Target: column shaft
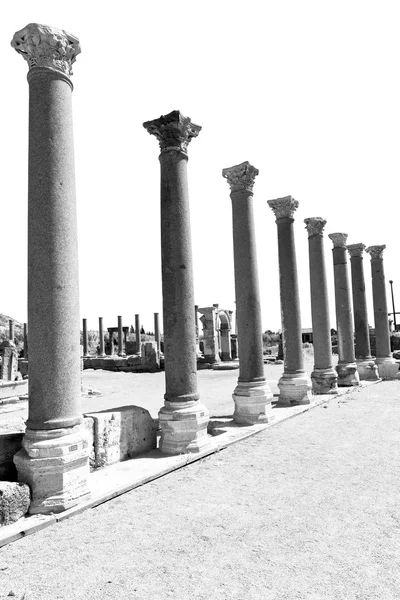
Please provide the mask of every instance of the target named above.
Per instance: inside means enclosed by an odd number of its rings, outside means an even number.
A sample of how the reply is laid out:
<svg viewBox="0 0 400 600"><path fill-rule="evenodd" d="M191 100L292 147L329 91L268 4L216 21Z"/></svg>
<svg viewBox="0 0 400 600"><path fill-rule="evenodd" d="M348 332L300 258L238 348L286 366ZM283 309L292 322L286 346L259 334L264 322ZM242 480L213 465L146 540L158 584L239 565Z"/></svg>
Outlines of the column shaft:
<svg viewBox="0 0 400 600"><path fill-rule="evenodd" d="M275 213L278 233L278 251L280 282L280 291L284 364L284 372L278 384L280 391L279 404L308 404L312 398L311 387L311 381L304 369L304 362L302 344L300 308L296 257L293 222L293 215L298 206L298 202L290 196L268 201L268 203Z"/></svg>
<svg viewBox="0 0 400 600"><path fill-rule="evenodd" d="M197 136L201 128L193 123L178 111L173 112L158 119L144 123L144 127L159 140L161 151L159 158L161 169L161 246L165 379L166 386L164 407L159 412L161 430L160 451L178 455L183 452L198 452L209 444L207 433L208 411L199 401L199 395L197 389L197 367L195 323L193 317L194 295L190 219L187 174L187 148L191 139Z"/></svg>
<svg viewBox="0 0 400 600"><path fill-rule="evenodd" d="M118 316L118 354L119 356L123 356L124 352L123 347L123 333L122 316Z"/></svg>
<svg viewBox="0 0 400 600"><path fill-rule="evenodd" d="M394 377L398 377L398 364L394 361L393 356L391 351L386 288L383 260L383 251L386 247L384 246L371 246L365 250L371 254L371 269L373 298L375 329L376 343L376 362L380 377L385 378Z"/></svg>
<svg viewBox="0 0 400 600"><path fill-rule="evenodd" d="M30 357L29 366L29 412L22 450L14 456L19 478L30 485L32 496L30 513L58 512L72 506L88 494L87 481L89 472L88 457L88 436L82 425L81 402L80 338L77 231L71 98L72 84L70 79L71 65L80 49L78 40L66 32L37 24L31 24L13 36L12 46L29 62L29 166L28 199L28 310Z"/></svg>
<svg viewBox="0 0 400 600"><path fill-rule="evenodd" d="M264 371L261 312L253 206L253 187L255 178L259 171L246 162L223 170L223 175L228 179L231 189L233 236L236 313L238 328L238 341L240 348L238 383L232 395L235 405L234 421L242 424L251 424L273 420L271 400L273 395L266 381Z"/></svg>
<svg viewBox="0 0 400 600"><path fill-rule="evenodd" d="M136 347L136 354L140 356L141 356L141 331L140 316L139 314L135 314L135 327Z"/></svg>
<svg viewBox="0 0 400 600"><path fill-rule="evenodd" d="M363 262L363 251L365 248L365 244L355 244L346 246L350 256L353 305L355 332L355 355L358 372L361 380L375 380L379 379L378 369L371 355L369 331L368 319Z"/></svg>
<svg viewBox="0 0 400 600"><path fill-rule="evenodd" d="M332 365L332 352L329 309L323 238L323 231L326 221L320 218L305 219L308 232L310 281L312 323L314 358L314 368L311 377L314 393L319 394L337 393L337 374Z"/></svg>
<svg viewBox="0 0 400 600"><path fill-rule="evenodd" d="M350 297L350 288L348 275L346 246L347 234L340 233L328 234L334 245L332 252L333 252L335 294L335 301L337 325L338 351L339 360L336 368L338 373L338 385L341 387L354 386L359 384L359 376L355 361L353 318Z"/></svg>
<svg viewBox="0 0 400 600"><path fill-rule="evenodd" d="M87 319L84 318L83 321L83 356L87 356L88 354L88 336L87 323Z"/></svg>
<svg viewBox="0 0 400 600"><path fill-rule="evenodd" d="M106 356L105 355L104 335L103 321L103 317L99 317L99 355L102 357Z"/></svg>

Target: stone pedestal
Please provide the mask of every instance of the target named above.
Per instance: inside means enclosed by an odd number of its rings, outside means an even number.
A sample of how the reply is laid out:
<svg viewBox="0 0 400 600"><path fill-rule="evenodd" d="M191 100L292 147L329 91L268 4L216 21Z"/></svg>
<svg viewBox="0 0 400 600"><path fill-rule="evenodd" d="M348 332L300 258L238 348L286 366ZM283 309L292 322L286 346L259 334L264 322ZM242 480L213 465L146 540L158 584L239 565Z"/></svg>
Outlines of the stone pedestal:
<svg viewBox="0 0 400 600"><path fill-rule="evenodd" d="M222 174L228 181L231 190L234 256L236 311L238 328L237 332L240 350L238 383L233 393L233 398L235 406L234 419L237 424L252 424L271 421L276 417L272 413L272 393L266 381L264 371L261 313L253 207L253 189L255 178L259 171L247 161L238 165L223 170Z"/></svg>
<svg viewBox="0 0 400 600"><path fill-rule="evenodd" d="M82 426L81 404L78 262L73 142L71 91L71 66L80 50L79 40L64 31L37 24L31 24L15 34L11 44L29 63L29 172L28 195L28 312L30 355L29 359L29 414L22 448L14 457L19 480L30 485L32 492L31 514L57 512L78 503L89 494L87 483L89 467L86 433Z"/></svg>
<svg viewBox="0 0 400 600"><path fill-rule="evenodd" d="M355 360L353 321L350 298L350 290L347 265L347 257L346 248L347 234L343 233L334 233L327 236L333 241L333 253L335 296L336 315L337 321L338 353L339 360L336 368L338 375L338 386L343 387L355 386L359 385L359 376Z"/></svg>
<svg viewBox="0 0 400 600"><path fill-rule="evenodd" d="M87 319L83 319L83 357L87 357L88 355L88 336L87 323Z"/></svg>
<svg viewBox="0 0 400 600"><path fill-rule="evenodd" d="M300 308L296 257L293 224L294 220L293 215L299 204L296 200L290 196L268 201L269 205L275 214L278 232L278 242L282 328L282 336L284 360L284 372L278 384L280 391L279 404L309 404L312 398L311 380L305 371L302 345Z"/></svg>
<svg viewBox="0 0 400 600"><path fill-rule="evenodd" d="M371 354L366 296L363 263L363 252L366 247L363 243L359 243L346 246L350 256L352 287L353 306L355 330L355 354L357 369L361 380L375 381L379 379L378 369Z"/></svg>
<svg viewBox="0 0 400 600"><path fill-rule="evenodd" d="M323 231L327 220L317 217L305 219L306 227L308 233L309 251L310 283L313 340L314 356L314 369L311 375L313 393L318 394L326 394L337 393L337 371L333 368L329 308L323 240Z"/></svg>
<svg viewBox="0 0 400 600"><path fill-rule="evenodd" d="M13 382L17 379L18 365L18 353L16 347L14 343L8 340L4 340L0 345L0 356L1 360L0 367L0 380L5 381Z"/></svg>
<svg viewBox="0 0 400 600"><path fill-rule="evenodd" d="M216 324L216 318L217 310L214 306L208 307L198 308L198 312L204 316L200 317L203 328L204 359L210 363L220 363L219 348L218 335L215 324Z"/></svg>
<svg viewBox="0 0 400 600"><path fill-rule="evenodd" d="M99 316L99 356L104 358L105 354L104 333L103 322L103 318Z"/></svg>
<svg viewBox="0 0 400 600"><path fill-rule="evenodd" d="M399 365L395 361L391 352L386 289L383 260L383 252L386 247L385 245L367 247L366 250L371 256L371 268L373 299L375 328L376 346L376 363L380 378L393 378L399 376Z"/></svg>
<svg viewBox="0 0 400 600"><path fill-rule="evenodd" d="M192 138L197 136L201 128L193 123L176 110L169 114L143 124L147 131L159 140L161 152L160 156L161 172L161 241L165 375L166 380L165 405L159 412L159 420L161 429L160 452L178 454L185 452L198 452L209 445L207 426L209 419L208 409L200 402L197 390L196 337L193 315L194 297L190 220L187 175L187 147Z"/></svg>
<svg viewBox="0 0 400 600"><path fill-rule="evenodd" d="M141 333L140 316L139 314L135 314L135 327L136 347L136 354L141 357Z"/></svg>

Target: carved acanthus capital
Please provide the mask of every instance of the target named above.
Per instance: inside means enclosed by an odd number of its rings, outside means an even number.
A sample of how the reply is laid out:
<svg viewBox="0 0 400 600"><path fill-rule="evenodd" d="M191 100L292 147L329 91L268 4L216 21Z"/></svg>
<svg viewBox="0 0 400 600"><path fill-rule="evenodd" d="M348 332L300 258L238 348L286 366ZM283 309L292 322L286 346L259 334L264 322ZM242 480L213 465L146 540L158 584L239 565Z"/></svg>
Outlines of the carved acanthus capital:
<svg viewBox="0 0 400 600"><path fill-rule="evenodd" d="M346 243L348 235L349 234L338 232L336 233L328 234L328 237L332 240L334 248L346 248Z"/></svg>
<svg viewBox="0 0 400 600"><path fill-rule="evenodd" d="M277 220L281 218L289 218L293 219L294 212L299 207L299 202L290 196L285 197L267 201L268 204L273 211Z"/></svg>
<svg viewBox="0 0 400 600"><path fill-rule="evenodd" d="M377 245L373 246L367 247L365 251L370 254L372 259L383 259L383 252L386 247L386 245Z"/></svg>
<svg viewBox="0 0 400 600"><path fill-rule="evenodd" d="M30 69L37 67L46 67L56 71L59 71L68 76L72 76L72 66L81 50L78 38L63 30L35 23L30 23L23 29L15 33L11 42L11 46L27 61Z"/></svg>
<svg viewBox="0 0 400 600"><path fill-rule="evenodd" d="M363 243L359 243L355 244L347 245L347 249L349 253L351 258L358 257L362 257L363 255L363 251L364 251L366 247Z"/></svg>
<svg viewBox="0 0 400 600"><path fill-rule="evenodd" d="M160 146L161 152L164 152L173 150L181 152L187 155L187 148L192 138L197 137L202 128L191 122L190 118L184 116L178 111L172 111L172 112L157 119L143 123L144 128L158 139Z"/></svg>
<svg viewBox="0 0 400 600"><path fill-rule="evenodd" d="M259 171L247 161L246 161L238 165L228 168L222 169L222 176L227 179L231 189L231 193L242 191L247 191L252 193L255 180L255 178L259 173Z"/></svg>
<svg viewBox="0 0 400 600"><path fill-rule="evenodd" d="M321 217L316 217L314 218L306 218L304 221L308 234L309 237L316 235L321 235L322 237L323 231L327 221Z"/></svg>

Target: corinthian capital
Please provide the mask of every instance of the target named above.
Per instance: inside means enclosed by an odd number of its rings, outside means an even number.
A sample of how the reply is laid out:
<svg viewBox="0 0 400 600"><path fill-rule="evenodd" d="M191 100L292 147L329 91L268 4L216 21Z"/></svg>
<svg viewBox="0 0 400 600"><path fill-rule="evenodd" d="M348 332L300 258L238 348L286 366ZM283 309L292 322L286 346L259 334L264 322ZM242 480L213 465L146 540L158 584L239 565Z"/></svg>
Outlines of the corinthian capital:
<svg viewBox="0 0 400 600"><path fill-rule="evenodd" d="M181 152L187 155L187 148L192 138L197 137L202 128L192 123L190 118L184 116L178 111L172 111L172 112L157 119L143 123L144 128L158 139L160 146L161 152L173 150Z"/></svg>
<svg viewBox="0 0 400 600"><path fill-rule="evenodd" d="M324 219L320 217L317 217L313 218L306 218L304 221L308 234L309 238L310 237L314 235L322 235L325 226L327 221Z"/></svg>
<svg viewBox="0 0 400 600"><path fill-rule="evenodd" d="M332 240L334 248L346 248L346 243L348 235L349 234L338 232L336 233L328 234L328 237Z"/></svg>
<svg viewBox="0 0 400 600"><path fill-rule="evenodd" d="M68 76L72 75L72 66L81 50L79 42L77 38L66 31L35 23L30 23L23 29L15 33L11 42L11 46L27 61L30 69L37 67L46 67L56 71L59 71Z"/></svg>
<svg viewBox="0 0 400 600"><path fill-rule="evenodd" d="M238 165L228 168L223 169L222 176L227 179L231 189L231 192L244 191L252 192L255 178L259 173L259 171L247 161L246 161Z"/></svg>
<svg viewBox="0 0 400 600"><path fill-rule="evenodd" d="M362 257L363 255L363 251L364 251L366 247L363 243L359 243L355 244L347 245L347 249L349 253L351 258L358 257Z"/></svg>
<svg viewBox="0 0 400 600"><path fill-rule="evenodd" d="M268 204L273 211L277 220L281 218L293 218L294 212L299 207L299 202L295 200L292 196L287 196L285 197L271 200L267 201Z"/></svg>
<svg viewBox="0 0 400 600"><path fill-rule="evenodd" d="M374 245L376 246L371 246L367 248L366 247L366 252L370 254L371 255L371 259L382 259L383 257L383 252L386 247L386 245Z"/></svg>

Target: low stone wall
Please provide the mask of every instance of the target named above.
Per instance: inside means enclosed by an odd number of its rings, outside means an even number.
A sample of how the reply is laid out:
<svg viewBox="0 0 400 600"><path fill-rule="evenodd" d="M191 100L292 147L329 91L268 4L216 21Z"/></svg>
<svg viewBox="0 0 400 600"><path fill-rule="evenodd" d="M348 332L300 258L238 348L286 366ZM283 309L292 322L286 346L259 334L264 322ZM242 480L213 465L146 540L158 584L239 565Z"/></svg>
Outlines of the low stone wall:
<svg viewBox="0 0 400 600"><path fill-rule="evenodd" d="M155 342L143 342L141 356L133 355L121 357L117 355L101 357L87 357L83 358L83 366L85 370L90 368L114 371L135 372L152 372L160 370L160 360L157 354Z"/></svg>

